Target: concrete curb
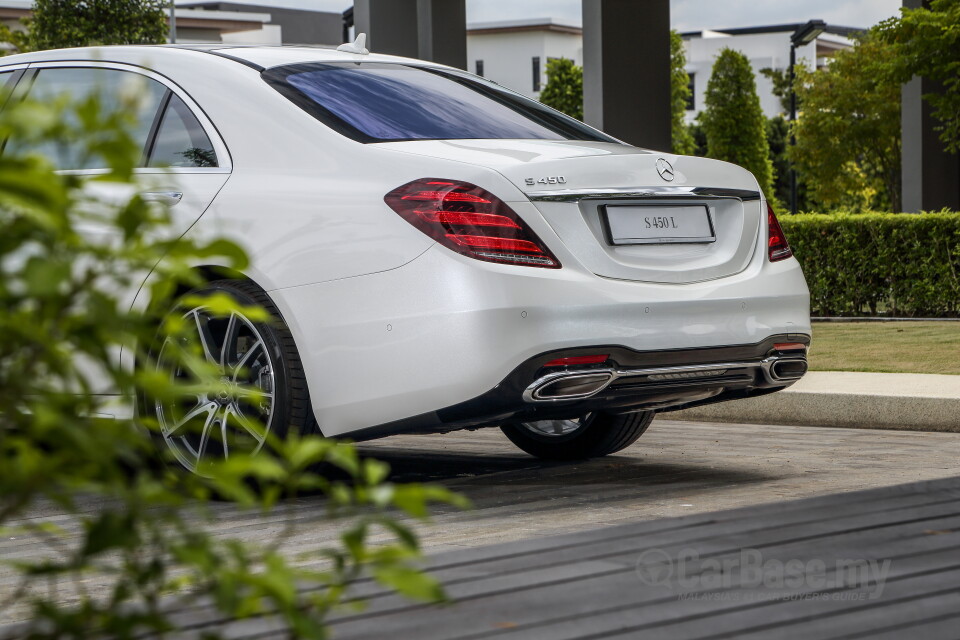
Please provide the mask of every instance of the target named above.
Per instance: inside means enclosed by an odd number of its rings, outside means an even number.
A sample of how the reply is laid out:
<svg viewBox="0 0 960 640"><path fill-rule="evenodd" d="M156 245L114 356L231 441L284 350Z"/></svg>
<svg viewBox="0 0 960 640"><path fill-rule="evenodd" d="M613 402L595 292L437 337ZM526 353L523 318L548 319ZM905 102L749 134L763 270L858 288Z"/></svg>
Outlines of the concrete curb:
<svg viewBox="0 0 960 640"><path fill-rule="evenodd" d="M955 432L960 433L960 376L916 374L892 374L833 372L811 372L789 389L770 395L728 402L663 414L665 419L768 424Z"/></svg>

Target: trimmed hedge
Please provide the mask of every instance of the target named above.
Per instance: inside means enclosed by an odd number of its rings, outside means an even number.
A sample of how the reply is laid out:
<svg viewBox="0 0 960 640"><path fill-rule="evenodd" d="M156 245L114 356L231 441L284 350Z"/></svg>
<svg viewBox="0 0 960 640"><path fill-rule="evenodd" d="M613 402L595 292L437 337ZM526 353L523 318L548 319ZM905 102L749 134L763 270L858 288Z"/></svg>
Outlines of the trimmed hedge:
<svg viewBox="0 0 960 640"><path fill-rule="evenodd" d="M803 214L779 217L788 240L803 268L811 293L811 311L814 316L847 316L880 315L899 317L960 317L960 212L945 211L914 214L866 213L860 214Z"/></svg>

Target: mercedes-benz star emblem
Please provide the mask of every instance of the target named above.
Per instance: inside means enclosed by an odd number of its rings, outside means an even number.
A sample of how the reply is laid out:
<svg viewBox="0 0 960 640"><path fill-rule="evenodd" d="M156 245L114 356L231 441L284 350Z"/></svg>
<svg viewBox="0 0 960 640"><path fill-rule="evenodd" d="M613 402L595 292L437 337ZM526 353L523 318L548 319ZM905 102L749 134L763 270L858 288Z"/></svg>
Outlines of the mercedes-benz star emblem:
<svg viewBox="0 0 960 640"><path fill-rule="evenodd" d="M663 158L659 158L656 163L656 167L659 174L665 181L673 181L675 176L673 166L668 161Z"/></svg>

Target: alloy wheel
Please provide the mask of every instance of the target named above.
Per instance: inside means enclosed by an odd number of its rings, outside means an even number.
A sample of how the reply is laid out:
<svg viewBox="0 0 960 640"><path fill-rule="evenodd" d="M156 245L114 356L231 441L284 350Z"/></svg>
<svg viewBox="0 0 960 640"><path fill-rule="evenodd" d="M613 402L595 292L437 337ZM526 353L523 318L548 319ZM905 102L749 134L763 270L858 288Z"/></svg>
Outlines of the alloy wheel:
<svg viewBox="0 0 960 640"><path fill-rule="evenodd" d="M214 316L206 307L195 307L182 314L188 328L185 335L166 338L159 354L157 368L171 375L171 381L183 385L184 392L175 400L155 401L154 406L161 435L178 462L191 472L200 473L204 460L227 460L232 453L255 454L261 450L272 425L275 406L275 370L262 332L243 314L235 312L222 316ZM175 361L171 358L175 345L175 339L185 348L195 340L207 365L202 372L192 370L186 361ZM219 375L212 386L209 371L214 371Z"/></svg>
<svg viewBox="0 0 960 640"><path fill-rule="evenodd" d="M526 429L538 436L551 437L560 437L567 436L579 430L589 423L592 419L592 414L587 414L581 417L570 419L548 420L543 420L519 423Z"/></svg>

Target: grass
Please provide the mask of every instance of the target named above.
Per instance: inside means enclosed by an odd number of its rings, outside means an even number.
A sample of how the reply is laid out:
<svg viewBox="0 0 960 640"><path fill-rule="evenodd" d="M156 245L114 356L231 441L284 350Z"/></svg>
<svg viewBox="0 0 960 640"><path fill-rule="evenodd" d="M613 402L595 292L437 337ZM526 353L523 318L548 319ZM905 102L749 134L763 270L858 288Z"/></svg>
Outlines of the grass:
<svg viewBox="0 0 960 640"><path fill-rule="evenodd" d="M952 374L960 375L960 322L921 322L882 322L842 323L820 322L813 324L813 343L810 355L811 370L911 373Z"/></svg>

